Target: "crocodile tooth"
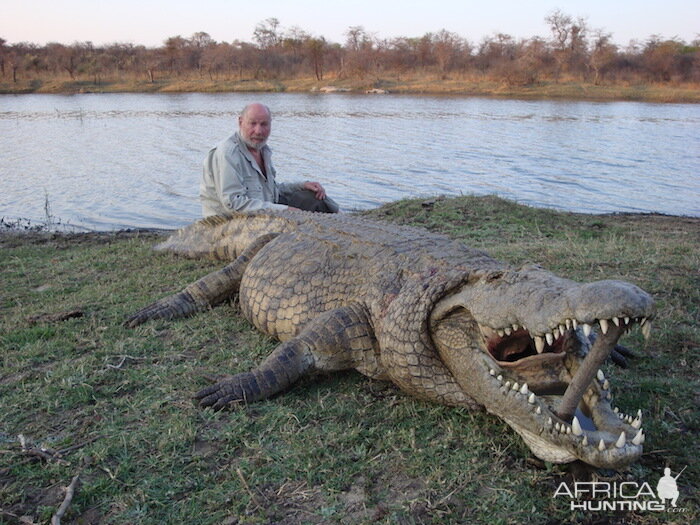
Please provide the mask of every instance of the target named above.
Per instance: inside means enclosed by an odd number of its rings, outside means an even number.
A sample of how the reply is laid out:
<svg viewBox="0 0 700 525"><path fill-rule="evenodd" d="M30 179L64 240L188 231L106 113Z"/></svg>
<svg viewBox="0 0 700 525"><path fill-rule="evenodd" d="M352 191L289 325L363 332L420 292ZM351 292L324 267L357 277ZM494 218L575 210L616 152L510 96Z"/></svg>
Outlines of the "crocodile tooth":
<svg viewBox="0 0 700 525"><path fill-rule="evenodd" d="M650 338L652 326L651 327L651 322L647 321L642 327L642 332L645 339L646 341Z"/></svg>
<svg viewBox="0 0 700 525"><path fill-rule="evenodd" d="M618 439L615 444L616 448L620 448L624 447L626 440L626 436L624 431L622 431Z"/></svg>
<svg viewBox="0 0 700 525"><path fill-rule="evenodd" d="M648 320L647 317L642 317L639 322L642 327L647 321Z"/></svg>
<svg viewBox="0 0 700 525"><path fill-rule="evenodd" d="M580 423L577 417L575 415L572 422L572 430L574 434L574 435L579 436L583 434L583 431L580 425Z"/></svg>
<svg viewBox="0 0 700 525"><path fill-rule="evenodd" d="M505 334L504 330L500 329L496 331L498 332L497 333L501 338L505 336Z"/></svg>
<svg viewBox="0 0 700 525"><path fill-rule="evenodd" d="M643 431L640 429L631 442L635 445L639 445L643 443L644 439Z"/></svg>
<svg viewBox="0 0 700 525"><path fill-rule="evenodd" d="M490 375L495 377L496 373L495 375L495 371L492 367L489 371L489 373Z"/></svg>
<svg viewBox="0 0 700 525"><path fill-rule="evenodd" d="M572 432L572 428L569 426L566 427L566 432L567 434L571 434Z"/></svg>
<svg viewBox="0 0 700 525"><path fill-rule="evenodd" d="M618 416L620 420L624 420L625 419L625 415L623 413L619 413Z"/></svg>
<svg viewBox="0 0 700 525"><path fill-rule="evenodd" d="M567 318L565 321L566 329L571 329L572 325L572 320Z"/></svg>
<svg viewBox="0 0 700 525"><path fill-rule="evenodd" d="M547 426L550 427L552 426L552 418L550 417L548 417L547 422Z"/></svg>
<svg viewBox="0 0 700 525"><path fill-rule="evenodd" d="M614 407L613 409L614 413L617 413L615 414L619 413L619 409L618 407Z"/></svg>
<svg viewBox="0 0 700 525"><path fill-rule="evenodd" d="M630 425L636 429L640 429L641 427L641 420L639 419L635 419Z"/></svg>
<svg viewBox="0 0 700 525"><path fill-rule="evenodd" d="M506 335L510 336L512 333L512 329L509 327L505 327L507 328L504 328L505 335Z"/></svg>
<svg viewBox="0 0 700 525"><path fill-rule="evenodd" d="M597 379L601 382L602 382L606 379L605 378L603 371L599 369L597 372Z"/></svg>
<svg viewBox="0 0 700 525"><path fill-rule="evenodd" d="M497 377L497 380L500 382L504 381L503 380L503 376L499 374Z"/></svg>
<svg viewBox="0 0 700 525"><path fill-rule="evenodd" d="M604 451L606 448L605 444L603 440L604 439L601 439L598 445L598 450L600 451Z"/></svg>
<svg viewBox="0 0 700 525"><path fill-rule="evenodd" d="M560 423L557 422L555 425L555 430L559 432L560 430Z"/></svg>
<svg viewBox="0 0 700 525"><path fill-rule="evenodd" d="M506 389L510 388L511 384L511 382L510 381L506 381L504 385Z"/></svg>
<svg viewBox="0 0 700 525"><path fill-rule="evenodd" d="M607 334L609 328L609 324L608 320L604 319L600 319L599 322L601 330L601 331L604 335Z"/></svg>
<svg viewBox="0 0 700 525"><path fill-rule="evenodd" d="M612 317L612 321L618 328L620 325L620 319L617 317Z"/></svg>
<svg viewBox="0 0 700 525"><path fill-rule="evenodd" d="M513 332L517 332L519 329L519 325L518 325L514 323L513 325L512 323L512 328Z"/></svg>
<svg viewBox="0 0 700 525"><path fill-rule="evenodd" d="M553 335L549 332L545 334L546 342L550 345L552 345L554 340Z"/></svg>
<svg viewBox="0 0 700 525"><path fill-rule="evenodd" d="M603 383L602 388L605 390L609 390L610 386L609 382L606 378L605 381Z"/></svg>
<svg viewBox="0 0 700 525"><path fill-rule="evenodd" d="M541 415L542 411L540 406L538 405L535 412L536 412L537 415Z"/></svg>
<svg viewBox="0 0 700 525"><path fill-rule="evenodd" d="M517 391L519 390L520 386L518 382L514 382L512 386L512 390Z"/></svg>
<svg viewBox="0 0 700 525"><path fill-rule="evenodd" d="M527 395L528 393L529 392L527 383L524 383L520 389L520 393L524 395Z"/></svg>
<svg viewBox="0 0 700 525"><path fill-rule="evenodd" d="M624 318L624 324L627 325L630 323L630 317L626 316Z"/></svg>
<svg viewBox="0 0 700 525"><path fill-rule="evenodd" d="M641 422L642 416L642 411L643 410L639 409L638 408L637 417Z"/></svg>
<svg viewBox="0 0 700 525"><path fill-rule="evenodd" d="M535 336L534 338L535 342L535 346L538 354L541 354L544 350L545 346L545 342L543 338L539 336Z"/></svg>
<svg viewBox="0 0 700 525"><path fill-rule="evenodd" d="M563 336L566 332L566 327L563 325L559 325L559 328L558 326L560 336Z"/></svg>
<svg viewBox="0 0 700 525"><path fill-rule="evenodd" d="M578 323L579 322L575 319L572 319L572 325L574 329L577 329Z"/></svg>
<svg viewBox="0 0 700 525"><path fill-rule="evenodd" d="M582 446L587 446L588 444L588 439L586 435L584 435L582 442Z"/></svg>
<svg viewBox="0 0 700 525"><path fill-rule="evenodd" d="M584 323L583 326L583 331L585 336L588 337L590 336L591 330L592 328L590 324L586 323Z"/></svg>
<svg viewBox="0 0 700 525"><path fill-rule="evenodd" d="M531 393L529 397L528 398L528 403L531 404L535 404L536 400L536 397L534 393Z"/></svg>

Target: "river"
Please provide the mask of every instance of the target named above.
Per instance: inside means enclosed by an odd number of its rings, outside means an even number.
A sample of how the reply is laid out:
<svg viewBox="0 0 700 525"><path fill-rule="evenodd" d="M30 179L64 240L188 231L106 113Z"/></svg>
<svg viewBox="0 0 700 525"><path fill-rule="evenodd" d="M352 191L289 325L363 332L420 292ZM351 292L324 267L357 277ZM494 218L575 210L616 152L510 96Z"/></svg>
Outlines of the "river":
<svg viewBox="0 0 700 525"><path fill-rule="evenodd" d="M399 198L467 194L495 194L524 204L586 213L645 212L700 216L700 105L614 102L500 100L489 98L330 94L170 94L0 95L0 216L5 222L25 218L38 225L48 217L70 229L177 228L199 217L198 187L202 161L209 147L235 131L237 112L250 100L268 104L274 113L271 141L279 181L319 180L344 209L367 209Z"/></svg>

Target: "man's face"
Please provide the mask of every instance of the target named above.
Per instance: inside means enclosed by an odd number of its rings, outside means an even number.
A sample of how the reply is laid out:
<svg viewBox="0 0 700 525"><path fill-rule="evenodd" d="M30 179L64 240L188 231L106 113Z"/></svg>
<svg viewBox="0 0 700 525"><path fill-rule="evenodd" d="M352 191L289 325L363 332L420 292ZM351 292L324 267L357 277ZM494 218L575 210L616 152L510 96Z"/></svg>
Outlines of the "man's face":
<svg viewBox="0 0 700 525"><path fill-rule="evenodd" d="M266 143L271 131L271 119L267 110L262 106L254 106L249 108L245 115L239 118L239 128L241 137L247 146L257 150L261 149Z"/></svg>

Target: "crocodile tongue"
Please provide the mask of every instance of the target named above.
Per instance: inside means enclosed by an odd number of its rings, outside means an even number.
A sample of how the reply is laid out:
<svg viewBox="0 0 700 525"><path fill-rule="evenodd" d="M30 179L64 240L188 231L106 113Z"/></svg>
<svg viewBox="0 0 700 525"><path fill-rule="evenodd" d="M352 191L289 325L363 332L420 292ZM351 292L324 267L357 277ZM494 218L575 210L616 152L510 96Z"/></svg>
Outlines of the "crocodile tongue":
<svg viewBox="0 0 700 525"><path fill-rule="evenodd" d="M624 329L612 325L606 334L601 334L597 337L595 342L568 386L559 406L557 410L557 414L563 421L571 421L578 405L584 393L590 384L600 367L610 354Z"/></svg>

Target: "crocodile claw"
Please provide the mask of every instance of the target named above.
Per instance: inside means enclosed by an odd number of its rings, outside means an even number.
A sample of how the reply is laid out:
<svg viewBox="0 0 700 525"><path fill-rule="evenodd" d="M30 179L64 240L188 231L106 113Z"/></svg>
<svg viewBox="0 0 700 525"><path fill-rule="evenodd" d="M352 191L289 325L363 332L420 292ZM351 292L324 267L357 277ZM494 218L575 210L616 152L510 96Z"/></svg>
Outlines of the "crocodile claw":
<svg viewBox="0 0 700 525"><path fill-rule="evenodd" d="M150 320L161 319L172 319L184 317L194 314L201 309L190 293L185 290L171 296L159 300L131 315L123 324L124 327L133 328Z"/></svg>
<svg viewBox="0 0 700 525"><path fill-rule="evenodd" d="M200 406L205 407L210 407L215 410L220 410L232 403L246 402L246 397L244 384L250 382L253 374L247 373L243 373L218 382L200 390L194 395L194 399L198 401Z"/></svg>

